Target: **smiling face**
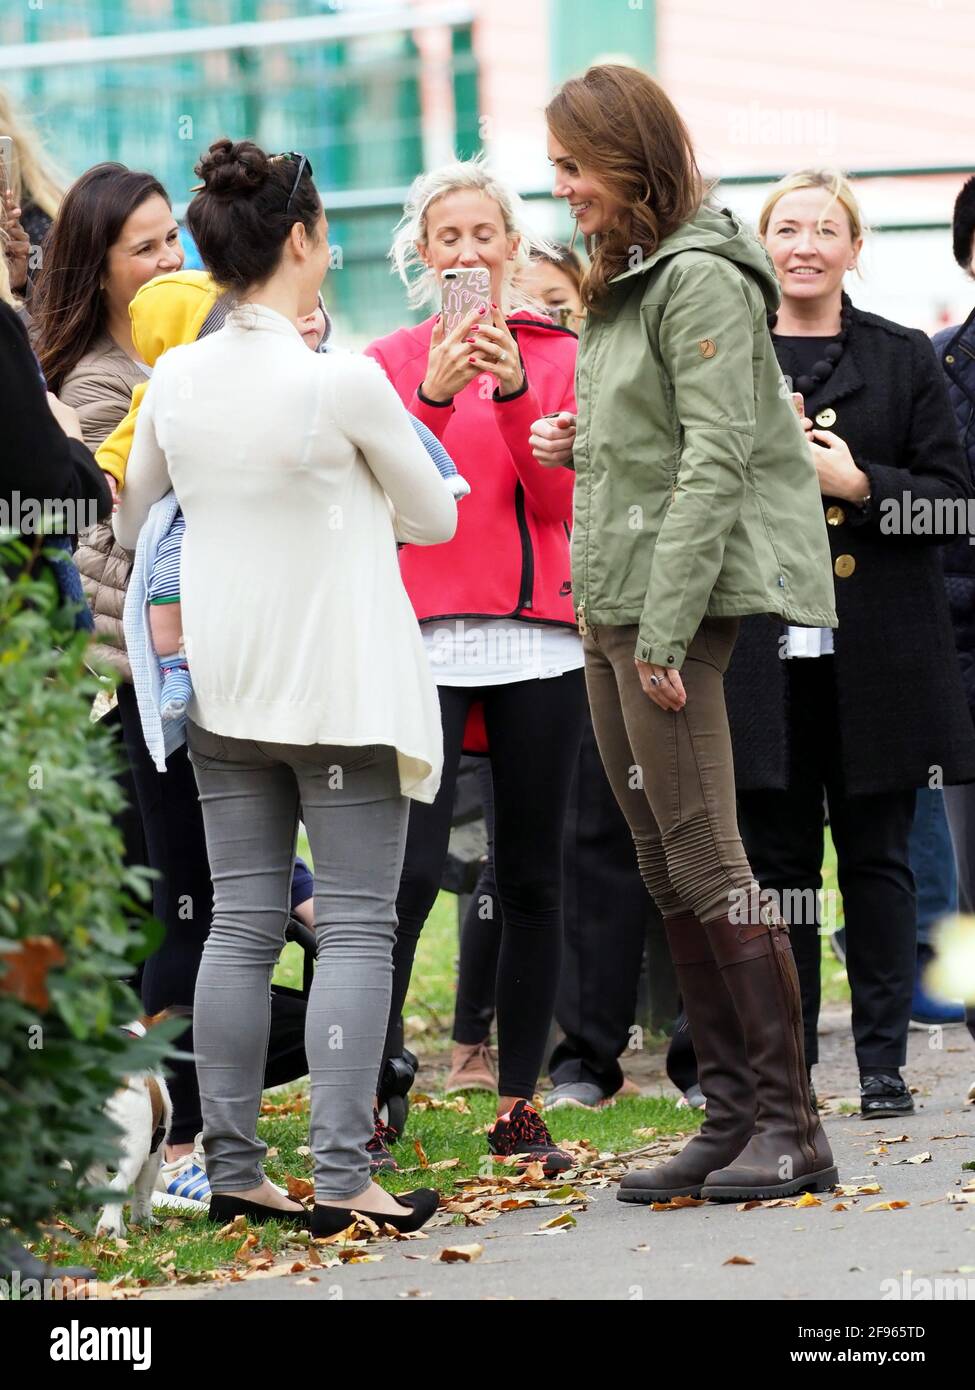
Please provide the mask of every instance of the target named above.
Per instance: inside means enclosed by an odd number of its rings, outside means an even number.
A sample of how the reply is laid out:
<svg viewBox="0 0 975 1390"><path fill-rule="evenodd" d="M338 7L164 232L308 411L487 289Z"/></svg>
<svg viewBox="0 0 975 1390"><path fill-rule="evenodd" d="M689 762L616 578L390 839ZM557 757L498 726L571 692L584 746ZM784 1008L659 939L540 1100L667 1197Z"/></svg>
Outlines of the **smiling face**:
<svg viewBox="0 0 975 1390"><path fill-rule="evenodd" d="M783 195L773 206L763 241L770 255L785 298L808 300L838 298L842 289L843 278L847 270L855 268L863 238L853 239L849 217L844 207L824 188L803 188Z"/></svg>
<svg viewBox="0 0 975 1390"><path fill-rule="evenodd" d="M444 195L431 202L426 213L426 241L417 243L417 251L424 263L433 269L438 280L445 269L485 267L489 270L492 301L500 305L506 267L516 256L520 237L506 231L502 210L494 199L479 190L461 189Z"/></svg>
<svg viewBox="0 0 975 1390"><path fill-rule="evenodd" d="M108 251L103 282L106 304L110 317L117 319L127 315L128 307L139 288L158 275L170 273L183 268L184 256L176 222L166 200L158 194L152 194L131 213L124 223L117 239Z"/></svg>
<svg viewBox="0 0 975 1390"><path fill-rule="evenodd" d="M555 170L553 197L567 199L570 213L575 219L581 232L587 237L606 231L615 224L624 207L593 174L582 170L578 162L549 130L548 139L548 157Z"/></svg>

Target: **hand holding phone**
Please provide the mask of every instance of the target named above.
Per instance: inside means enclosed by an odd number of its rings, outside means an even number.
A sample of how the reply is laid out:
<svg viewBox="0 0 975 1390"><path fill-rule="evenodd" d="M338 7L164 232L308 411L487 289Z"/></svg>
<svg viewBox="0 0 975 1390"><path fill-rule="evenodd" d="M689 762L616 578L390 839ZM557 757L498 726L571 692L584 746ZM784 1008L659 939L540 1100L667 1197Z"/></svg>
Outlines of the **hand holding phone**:
<svg viewBox="0 0 975 1390"><path fill-rule="evenodd" d="M431 338L427 369L419 390L427 399L440 404L446 404L478 374L479 368L468 361L472 350L466 340L475 322L484 319L483 308L476 308L448 332L445 327L442 313L435 322Z"/></svg>
<svg viewBox="0 0 975 1390"><path fill-rule="evenodd" d="M487 267L451 268L442 272L441 285L442 318L448 334L473 312L483 309L485 316L491 305L490 292L490 276Z"/></svg>

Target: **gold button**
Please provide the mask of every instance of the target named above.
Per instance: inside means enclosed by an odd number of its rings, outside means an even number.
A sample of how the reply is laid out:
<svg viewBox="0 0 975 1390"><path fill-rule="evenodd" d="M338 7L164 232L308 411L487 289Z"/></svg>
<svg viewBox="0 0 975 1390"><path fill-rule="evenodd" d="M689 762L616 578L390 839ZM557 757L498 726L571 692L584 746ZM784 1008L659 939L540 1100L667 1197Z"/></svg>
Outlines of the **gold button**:
<svg viewBox="0 0 975 1390"><path fill-rule="evenodd" d="M832 526L838 526L844 523L846 516L844 510L838 506L830 506L826 513L826 519L828 524Z"/></svg>
<svg viewBox="0 0 975 1390"><path fill-rule="evenodd" d="M954 355L948 354L945 358L945 362L949 364L953 364L955 360Z"/></svg>
<svg viewBox="0 0 975 1390"><path fill-rule="evenodd" d="M716 343L710 338L706 338L699 341L699 350L703 358L709 359L714 357L717 351Z"/></svg>
<svg viewBox="0 0 975 1390"><path fill-rule="evenodd" d="M834 571L837 576L841 578L846 578L852 575L856 566L855 558L851 555L845 554L837 557L834 566Z"/></svg>
<svg viewBox="0 0 975 1390"><path fill-rule="evenodd" d="M822 410L815 415L815 423L822 428L827 429L831 428L836 421L837 417L835 410L830 407Z"/></svg>

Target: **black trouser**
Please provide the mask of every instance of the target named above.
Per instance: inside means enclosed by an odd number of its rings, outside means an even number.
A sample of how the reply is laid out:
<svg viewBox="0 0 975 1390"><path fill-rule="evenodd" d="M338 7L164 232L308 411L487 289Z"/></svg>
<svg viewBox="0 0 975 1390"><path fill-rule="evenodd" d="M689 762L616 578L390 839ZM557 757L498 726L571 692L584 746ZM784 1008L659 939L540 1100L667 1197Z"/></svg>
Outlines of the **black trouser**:
<svg viewBox="0 0 975 1390"><path fill-rule="evenodd" d="M153 885L153 912L166 930L162 945L145 961L142 976L142 1004L149 1014L174 1005L192 1006L197 973L212 914L212 885L203 824L196 783L184 745L173 752L167 760L167 772L158 773L146 748L133 687L119 686L118 697L126 748L134 777L150 865L159 875ZM167 1063L173 1112L170 1144L188 1143L203 1128L194 1060L172 1060ZM178 1050L193 1053L192 1023L172 1043Z"/></svg>
<svg viewBox="0 0 975 1390"><path fill-rule="evenodd" d="M580 739L586 698L582 669L558 677L476 688L439 686L444 745L444 767L439 793L432 806L413 801L397 909L398 924L394 949L394 978L385 1056L392 1054L394 1028L405 1003L419 934L438 894L449 840L457 772L468 711L473 700L482 700L491 758L496 814L494 853L498 895L503 917L496 983L499 1049L499 1094L531 1098L540 1072L558 984L562 929L562 836L568 793Z"/></svg>
<svg viewBox="0 0 975 1390"><path fill-rule="evenodd" d="M453 1032L453 1040L460 1044L473 1045L488 1039L495 1013L495 990L503 922L494 869L494 796L490 762L488 758L477 758L477 775L484 815L487 838L486 858L460 928L458 975Z"/></svg>
<svg viewBox="0 0 975 1390"><path fill-rule="evenodd" d="M565 1036L552 1053L549 1068L554 1085L592 1081L608 1096L619 1090L625 1077L617 1059L631 1041L641 964L649 926L660 915L640 876L632 835L611 789L598 751L591 721L587 720L570 799L564 843L565 947L555 1016Z"/></svg>
<svg viewBox="0 0 975 1390"><path fill-rule="evenodd" d="M549 1067L554 1085L592 1081L607 1095L615 1094L624 1081L618 1058L628 1044L635 1015L639 975L648 927L657 911L639 875L632 836L607 780L588 713L568 801L563 847L563 957L554 1015L565 1035L552 1052ZM500 931L493 866L493 795L489 764L479 769L488 835L488 856L465 917L461 933L459 973L453 1037L457 1043L474 1044L488 1037L494 1012L494 986Z"/></svg>
<svg viewBox="0 0 975 1390"><path fill-rule="evenodd" d="M817 1027L820 1004L821 944L815 890L820 887L824 845L824 791L837 859L839 889L843 902L855 1048L861 1073L896 1070L905 1063L916 963L916 910L914 882L909 863L909 839L914 816L915 788L869 796L849 796L845 790L833 658L789 659L790 781L788 790L740 793L738 822L749 861L762 888L776 890L791 926L791 941L801 984L807 1064L818 1060Z"/></svg>

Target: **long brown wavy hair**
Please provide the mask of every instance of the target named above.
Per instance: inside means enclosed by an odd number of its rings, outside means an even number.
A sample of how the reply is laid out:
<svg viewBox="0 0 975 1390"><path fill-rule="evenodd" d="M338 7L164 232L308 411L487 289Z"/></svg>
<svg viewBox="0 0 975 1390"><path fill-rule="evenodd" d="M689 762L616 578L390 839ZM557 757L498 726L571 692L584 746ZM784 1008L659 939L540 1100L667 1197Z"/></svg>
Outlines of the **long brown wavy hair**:
<svg viewBox="0 0 975 1390"><path fill-rule="evenodd" d="M632 266L634 250L650 256L662 241L696 213L704 200L706 189L685 123L660 85L638 69L614 64L592 65L583 76L566 81L546 108L545 115L551 132L583 170L593 174L623 208L616 225L600 234L591 252L591 265L582 287L582 299L588 309L597 309L612 277Z"/></svg>
<svg viewBox="0 0 975 1390"><path fill-rule="evenodd" d="M34 346L50 390L58 395L67 376L105 329L107 318L101 284L109 251L118 239L129 216L151 196L158 195L170 201L162 184L152 174L133 171L118 163L104 163L87 170L69 187L44 245L43 263L30 309L34 323Z"/></svg>

